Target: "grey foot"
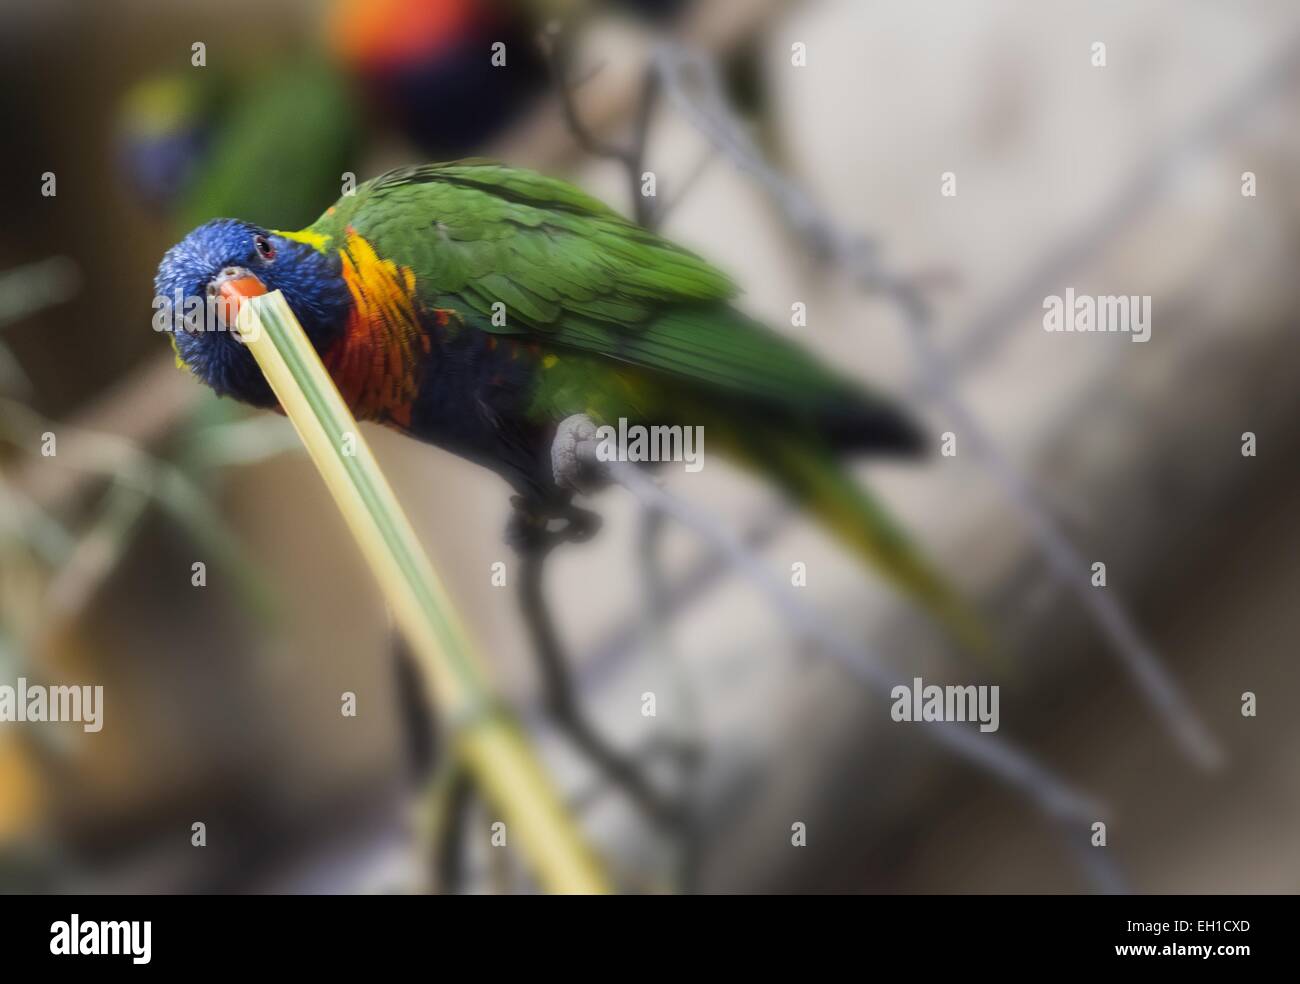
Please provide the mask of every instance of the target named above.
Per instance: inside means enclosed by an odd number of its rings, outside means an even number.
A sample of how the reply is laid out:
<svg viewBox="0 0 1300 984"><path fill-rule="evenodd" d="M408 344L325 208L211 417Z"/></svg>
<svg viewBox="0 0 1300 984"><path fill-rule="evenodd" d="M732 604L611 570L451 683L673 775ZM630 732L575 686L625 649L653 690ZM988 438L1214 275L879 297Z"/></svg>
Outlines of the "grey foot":
<svg viewBox="0 0 1300 984"><path fill-rule="evenodd" d="M558 488L586 494L599 490L606 483L593 460L595 446L597 442L597 427L586 414L573 414L559 424L551 449L553 476Z"/></svg>

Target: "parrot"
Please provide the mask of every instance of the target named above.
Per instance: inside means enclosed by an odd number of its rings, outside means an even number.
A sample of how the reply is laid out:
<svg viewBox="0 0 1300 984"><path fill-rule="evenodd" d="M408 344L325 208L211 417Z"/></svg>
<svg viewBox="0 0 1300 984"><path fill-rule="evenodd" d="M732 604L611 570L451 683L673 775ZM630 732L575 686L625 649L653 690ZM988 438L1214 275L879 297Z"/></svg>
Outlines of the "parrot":
<svg viewBox="0 0 1300 984"><path fill-rule="evenodd" d="M510 126L540 98L550 84L547 62L534 38L546 31L549 20L579 19L607 5L590 0L579 3L540 3L521 0L337 0L327 19L328 48L335 61L346 68L365 94L375 117L391 125L428 156L454 156L477 152ZM621 0L615 6L639 25L667 26L685 7L685 0Z"/></svg>
<svg viewBox="0 0 1300 984"><path fill-rule="evenodd" d="M323 58L310 54L284 59L268 68L260 62L249 63L246 74L177 72L148 78L132 87L122 101L117 124L117 140L122 173L139 196L185 231L208 219L234 213L263 224L297 226L317 216L323 198L338 193L341 179L362 140L362 112L343 73ZM291 163L279 149L286 144L299 150ZM266 140L274 132L278 142Z"/></svg>
<svg viewBox="0 0 1300 984"><path fill-rule="evenodd" d="M706 261L561 179L483 159L399 167L359 185L301 231L276 231L238 219L209 220L165 252L155 278L159 298L226 300L217 317L234 318L242 297L281 290L352 413L495 471L526 502L558 515L572 496L553 468L552 448L560 423L579 413L597 424L702 425L712 448L771 483L968 650L988 653L988 636L980 618L847 467L850 455L916 456L926 443L919 425L896 402L826 365L799 345L738 310L734 281ZM179 363L215 392L257 407L276 409L279 403L254 359L236 334L177 320L171 333Z"/></svg>
<svg viewBox="0 0 1300 984"><path fill-rule="evenodd" d="M345 68L368 99L368 109L377 118L391 125L428 156L455 156L473 152L506 129L544 92L548 81L545 65L532 39L536 31L525 5L499 0L341 0L329 11L328 46L335 61Z"/></svg>

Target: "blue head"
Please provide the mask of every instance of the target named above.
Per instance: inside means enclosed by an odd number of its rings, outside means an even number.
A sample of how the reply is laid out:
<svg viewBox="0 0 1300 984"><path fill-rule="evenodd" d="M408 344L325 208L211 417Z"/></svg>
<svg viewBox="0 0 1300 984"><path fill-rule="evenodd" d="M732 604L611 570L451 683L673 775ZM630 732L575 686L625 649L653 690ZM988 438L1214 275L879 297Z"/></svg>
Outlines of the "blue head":
<svg viewBox="0 0 1300 984"><path fill-rule="evenodd" d="M155 279L155 311L164 310L166 317L155 317L155 327L173 331L179 357L194 373L217 392L259 406L274 406L274 397L253 357L225 322L226 307L212 303L226 294L222 286L251 277L267 291L281 290L318 352L323 352L345 329L351 299L337 253L324 253L284 235L237 220L217 219L198 227L164 255ZM207 313L209 317L183 318L193 312Z"/></svg>

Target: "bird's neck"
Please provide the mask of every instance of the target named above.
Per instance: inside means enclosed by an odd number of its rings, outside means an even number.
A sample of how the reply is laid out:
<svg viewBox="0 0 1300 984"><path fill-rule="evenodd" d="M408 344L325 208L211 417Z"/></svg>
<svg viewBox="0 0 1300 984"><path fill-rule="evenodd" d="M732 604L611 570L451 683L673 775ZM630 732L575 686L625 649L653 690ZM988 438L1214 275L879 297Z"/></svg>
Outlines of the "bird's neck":
<svg viewBox="0 0 1300 984"><path fill-rule="evenodd" d="M425 358L430 352L431 340L421 325L412 270L380 258L365 239L353 233L340 253L342 273L352 298L344 329L321 357L350 409L358 419L386 423L404 428L410 425L412 406L419 390Z"/></svg>

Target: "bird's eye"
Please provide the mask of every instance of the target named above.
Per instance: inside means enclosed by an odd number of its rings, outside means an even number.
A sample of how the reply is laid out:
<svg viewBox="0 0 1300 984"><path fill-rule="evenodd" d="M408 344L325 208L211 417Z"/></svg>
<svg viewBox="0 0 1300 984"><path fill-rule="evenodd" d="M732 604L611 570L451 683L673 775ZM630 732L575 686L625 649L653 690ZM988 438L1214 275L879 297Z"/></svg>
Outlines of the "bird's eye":
<svg viewBox="0 0 1300 984"><path fill-rule="evenodd" d="M276 252L274 245L264 236L259 234L255 237L254 242L255 248L259 256L264 260L269 262L275 258Z"/></svg>

